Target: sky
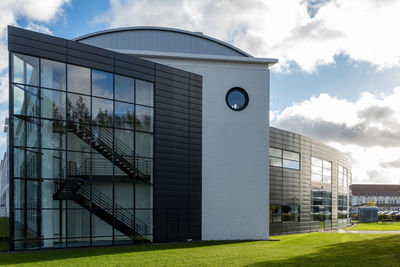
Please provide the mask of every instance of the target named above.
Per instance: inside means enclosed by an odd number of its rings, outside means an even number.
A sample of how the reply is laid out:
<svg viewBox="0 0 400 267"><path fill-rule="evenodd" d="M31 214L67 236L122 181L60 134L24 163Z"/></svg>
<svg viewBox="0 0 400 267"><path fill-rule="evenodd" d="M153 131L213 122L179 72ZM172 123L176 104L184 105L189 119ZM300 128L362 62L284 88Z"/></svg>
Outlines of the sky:
<svg viewBox="0 0 400 267"><path fill-rule="evenodd" d="M1 0L0 5L0 128L4 123L4 119L8 114L8 72L7 25L12 25L69 39L88 33L111 28L133 26L156 26L171 27L203 33L231 44L257 57L277 58L280 62L271 68L270 93L270 125L305 135L337 148L351 157L353 164L353 183L377 183L400 184L400 38L397 29L400 24L400 1L392 0L181 0L95 0ZM6 145L6 136L2 133L0 137L0 154L4 153Z"/></svg>

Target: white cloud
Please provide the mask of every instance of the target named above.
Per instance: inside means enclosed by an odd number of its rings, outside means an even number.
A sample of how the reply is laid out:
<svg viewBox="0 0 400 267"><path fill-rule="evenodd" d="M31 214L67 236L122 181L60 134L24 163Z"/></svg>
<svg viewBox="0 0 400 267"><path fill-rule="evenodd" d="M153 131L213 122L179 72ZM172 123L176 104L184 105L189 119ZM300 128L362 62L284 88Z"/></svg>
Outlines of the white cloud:
<svg viewBox="0 0 400 267"><path fill-rule="evenodd" d="M296 103L280 112L275 112L275 120L272 122L273 126L302 134L321 141L349 154L353 162L353 172L354 182L359 183L363 182L398 183L400 176L400 152L400 106L395 103L400 103L400 88L394 88L389 94L382 94L362 93L358 100L354 103L324 94L312 97L300 103Z"/></svg>
<svg viewBox="0 0 400 267"><path fill-rule="evenodd" d="M94 22L103 23L107 27L116 27L146 25L151 25L183 28L193 31L200 31L210 36L230 42L255 56L279 58L280 64L275 67L281 70L288 70L290 62L296 62L304 71L313 71L318 65L334 63L334 56L341 53L348 54L352 59L372 62L380 68L389 67L400 64L399 57L400 36L394 32L395 27L400 24L400 1L352 0L333 0L329 1L299 0L266 1L256 0L251 1L245 0L232 1L224 0L207 0L203 1L187 0L156 0L149 3L143 0L134 1L110 0L111 8L104 14L98 16Z"/></svg>
<svg viewBox="0 0 400 267"><path fill-rule="evenodd" d="M26 28L32 30L50 34L51 32L47 25L58 19L63 13L63 8L65 5L70 3L70 0L1 0L0 3L0 152L5 151L5 135L3 132L3 126L5 117L8 116L8 109L7 105L8 99L8 71L7 73L8 63L7 34L7 25L12 25L19 26L16 22L20 19L24 19L27 23Z"/></svg>

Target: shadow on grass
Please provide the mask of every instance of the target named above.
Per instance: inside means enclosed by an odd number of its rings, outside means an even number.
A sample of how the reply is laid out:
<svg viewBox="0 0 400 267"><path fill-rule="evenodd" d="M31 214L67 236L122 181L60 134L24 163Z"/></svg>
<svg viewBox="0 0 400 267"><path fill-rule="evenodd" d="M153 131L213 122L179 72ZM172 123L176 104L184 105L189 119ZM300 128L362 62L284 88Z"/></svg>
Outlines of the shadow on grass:
<svg viewBox="0 0 400 267"><path fill-rule="evenodd" d="M39 250L24 252L15 252L0 254L0 265L16 264L42 262L56 260L70 259L83 257L100 256L128 253L137 253L151 251L174 249L185 249L232 244L251 242L252 241L206 241L202 242L198 242L167 244L155 244L137 245L127 246L125 245L117 247L102 247L80 248L57 249L49 250Z"/></svg>
<svg viewBox="0 0 400 267"><path fill-rule="evenodd" d="M368 240L338 243L326 246L317 252L299 256L296 256L279 260L264 261L246 265L247 267L266 266L347 266L400 266L400 235L392 235L390 236L378 237Z"/></svg>

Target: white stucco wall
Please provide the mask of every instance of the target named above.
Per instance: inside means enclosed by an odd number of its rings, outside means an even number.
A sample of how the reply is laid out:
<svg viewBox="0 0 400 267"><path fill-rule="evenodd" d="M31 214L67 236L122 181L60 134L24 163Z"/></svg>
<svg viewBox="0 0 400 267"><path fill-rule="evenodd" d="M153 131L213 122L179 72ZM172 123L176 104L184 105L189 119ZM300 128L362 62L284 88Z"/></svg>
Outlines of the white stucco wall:
<svg viewBox="0 0 400 267"><path fill-rule="evenodd" d="M202 240L268 239L269 234L269 176L268 155L269 133L269 72L266 66L262 64L230 62L219 62L176 59L157 59L153 57L147 59L198 74L203 76L203 121L202 128L203 132L202 171ZM226 94L229 89L238 86L246 90L249 96L249 104L247 108L239 112L232 111L226 104L225 99Z"/></svg>

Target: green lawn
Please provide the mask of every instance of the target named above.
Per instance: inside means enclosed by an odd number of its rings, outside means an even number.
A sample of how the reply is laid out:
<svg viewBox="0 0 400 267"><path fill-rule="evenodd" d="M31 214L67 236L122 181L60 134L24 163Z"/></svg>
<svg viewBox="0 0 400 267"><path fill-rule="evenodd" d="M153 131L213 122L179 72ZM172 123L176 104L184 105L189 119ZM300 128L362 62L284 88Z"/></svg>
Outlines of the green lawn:
<svg viewBox="0 0 400 267"><path fill-rule="evenodd" d="M27 266L155 266L283 266L291 265L300 266L397 266L400 261L400 235L343 234L335 233L309 233L274 237L282 241L222 242L209 242L160 245L148 245L125 247L58 250L49 251L0 254L0 265Z"/></svg>
<svg viewBox="0 0 400 267"><path fill-rule="evenodd" d="M353 226L344 229L347 230L362 230L381 231L400 231L400 222L377 222L373 223L357 223Z"/></svg>

